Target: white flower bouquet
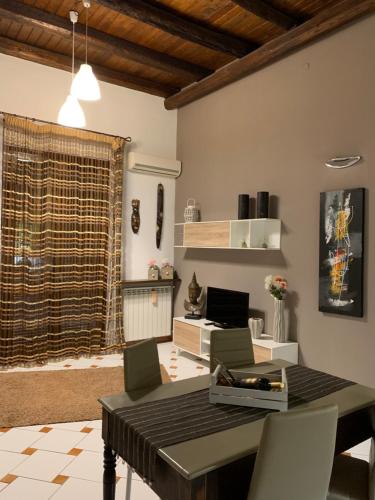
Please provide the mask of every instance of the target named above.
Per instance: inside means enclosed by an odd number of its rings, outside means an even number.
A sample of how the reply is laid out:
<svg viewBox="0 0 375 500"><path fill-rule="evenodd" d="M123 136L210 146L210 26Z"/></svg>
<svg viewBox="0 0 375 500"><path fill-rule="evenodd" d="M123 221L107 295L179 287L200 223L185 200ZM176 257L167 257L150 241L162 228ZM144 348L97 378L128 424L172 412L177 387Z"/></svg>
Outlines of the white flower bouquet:
<svg viewBox="0 0 375 500"><path fill-rule="evenodd" d="M286 296L288 285L287 280L281 276L277 275L268 275L265 279L265 289L275 298L279 300L283 300Z"/></svg>

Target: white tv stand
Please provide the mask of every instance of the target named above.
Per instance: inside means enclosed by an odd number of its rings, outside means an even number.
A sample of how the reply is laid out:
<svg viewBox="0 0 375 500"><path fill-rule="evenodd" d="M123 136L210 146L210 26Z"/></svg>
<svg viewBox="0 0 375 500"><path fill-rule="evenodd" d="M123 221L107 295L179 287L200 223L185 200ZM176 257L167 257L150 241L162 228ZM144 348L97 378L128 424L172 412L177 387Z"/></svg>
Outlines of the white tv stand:
<svg viewBox="0 0 375 500"><path fill-rule="evenodd" d="M217 326L204 324L209 322L207 319L193 320L182 317L175 317L173 320L173 343L177 349L177 354L184 351L202 358L208 360L210 352L210 337L211 331L219 329ZM261 339L252 339L253 345L255 362L259 362L268 361L274 359L283 359L292 363L298 364L298 343L294 342L280 343L274 342L271 336L267 335L262 335Z"/></svg>

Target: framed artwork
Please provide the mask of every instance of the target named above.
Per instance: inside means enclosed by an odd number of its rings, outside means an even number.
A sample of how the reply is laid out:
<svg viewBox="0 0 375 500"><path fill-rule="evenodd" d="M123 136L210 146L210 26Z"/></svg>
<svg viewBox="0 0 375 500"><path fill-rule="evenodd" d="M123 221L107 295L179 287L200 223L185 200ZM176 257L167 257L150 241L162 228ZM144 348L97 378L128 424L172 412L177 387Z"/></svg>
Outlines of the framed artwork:
<svg viewBox="0 0 375 500"><path fill-rule="evenodd" d="M364 236L364 212L365 192L364 188L342 190L325 192L320 194L320 235L319 280L319 311L358 317L363 317L363 258Z"/></svg>

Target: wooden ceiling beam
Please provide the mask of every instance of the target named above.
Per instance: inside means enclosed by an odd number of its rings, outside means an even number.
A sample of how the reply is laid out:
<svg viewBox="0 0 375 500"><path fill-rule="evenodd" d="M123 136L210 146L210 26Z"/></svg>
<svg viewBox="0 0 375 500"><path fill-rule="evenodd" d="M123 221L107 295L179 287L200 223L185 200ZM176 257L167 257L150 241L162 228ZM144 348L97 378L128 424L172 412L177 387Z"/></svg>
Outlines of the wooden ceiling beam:
<svg viewBox="0 0 375 500"><path fill-rule="evenodd" d="M322 36L331 32L364 15L375 12L375 0L342 0L335 5L326 9L301 25L268 42L252 53L221 68L211 75L196 83L191 84L175 95L166 98L165 103L166 109L172 109L179 108L232 83L258 70L288 54L293 50L300 48Z"/></svg>
<svg viewBox="0 0 375 500"><path fill-rule="evenodd" d="M71 72L71 57L27 44L16 41L12 39L0 36L0 52L12 56L66 71ZM93 69L99 80L121 86L163 97L173 94L177 89L164 84L139 77L128 73L120 72L107 68L101 66L93 65ZM78 66L82 61L76 61ZM69 78L67 81L67 90L69 81Z"/></svg>
<svg viewBox="0 0 375 500"><path fill-rule="evenodd" d="M134 43L124 39L116 37L100 31L90 28L88 31L88 39L90 44L110 55L115 54L120 57L124 58L188 79L189 81L201 78L208 75L211 71L198 65L193 64ZM72 34L72 25L69 20L42 10L22 3L16 0L0 0L0 16L21 24L28 24L43 30L43 31L66 38L71 38ZM76 33L77 39L84 41L85 37L85 26L77 23L76 28Z"/></svg>
<svg viewBox="0 0 375 500"><path fill-rule="evenodd" d="M287 30L301 23L298 19L291 16L285 13L274 7L265 0L231 0L245 10L286 30Z"/></svg>
<svg viewBox="0 0 375 500"><path fill-rule="evenodd" d="M229 54L238 58L243 56L258 47L258 45L249 41L230 35L220 30L192 20L185 16L152 1L138 0L95 0L100 4L117 12L136 19L170 34L211 49Z"/></svg>

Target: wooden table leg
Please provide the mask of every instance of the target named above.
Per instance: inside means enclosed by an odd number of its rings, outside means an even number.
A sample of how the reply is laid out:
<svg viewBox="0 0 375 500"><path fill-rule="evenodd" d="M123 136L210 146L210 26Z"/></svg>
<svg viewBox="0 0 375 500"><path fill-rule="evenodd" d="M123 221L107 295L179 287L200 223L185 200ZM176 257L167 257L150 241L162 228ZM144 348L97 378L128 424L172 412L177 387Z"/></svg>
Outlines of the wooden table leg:
<svg viewBox="0 0 375 500"><path fill-rule="evenodd" d="M103 484L103 500L115 500L116 480L116 455L108 444L104 444L104 461Z"/></svg>

